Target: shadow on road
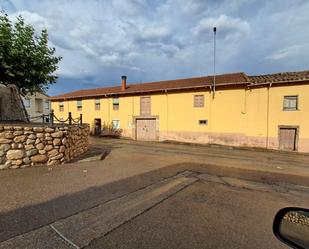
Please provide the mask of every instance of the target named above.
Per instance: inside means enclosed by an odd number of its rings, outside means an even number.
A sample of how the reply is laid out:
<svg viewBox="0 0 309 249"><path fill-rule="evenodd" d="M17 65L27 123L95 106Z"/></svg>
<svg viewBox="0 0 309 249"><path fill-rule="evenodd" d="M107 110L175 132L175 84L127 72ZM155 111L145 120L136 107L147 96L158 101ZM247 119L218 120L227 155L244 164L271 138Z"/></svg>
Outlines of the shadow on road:
<svg viewBox="0 0 309 249"><path fill-rule="evenodd" d="M287 182L307 185L308 178L299 176L291 177L290 175L280 174L271 174L260 171L244 170L216 166L186 163L176 164L157 170L127 178L123 180L114 182L97 187L92 187L79 192L67 194L43 203L23 207L12 211L0 213L0 242L4 241L16 236L33 230L54 222L58 220L75 214L111 200L146 187L147 186L168 177L170 177L186 170L203 173L211 174L221 176L226 176L245 179L245 180L260 181L269 183L282 182Z"/></svg>

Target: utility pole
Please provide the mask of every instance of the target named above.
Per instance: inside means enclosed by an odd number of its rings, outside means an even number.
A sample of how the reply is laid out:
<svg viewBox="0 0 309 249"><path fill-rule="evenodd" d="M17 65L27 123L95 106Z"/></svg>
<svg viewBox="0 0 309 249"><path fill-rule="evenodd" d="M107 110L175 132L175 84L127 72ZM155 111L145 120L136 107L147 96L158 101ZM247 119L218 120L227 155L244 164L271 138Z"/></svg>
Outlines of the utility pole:
<svg viewBox="0 0 309 249"><path fill-rule="evenodd" d="M216 85L216 27L213 27L214 39L214 49L213 53L214 51L213 60L214 60L213 63L214 63L213 66L213 98L215 97Z"/></svg>

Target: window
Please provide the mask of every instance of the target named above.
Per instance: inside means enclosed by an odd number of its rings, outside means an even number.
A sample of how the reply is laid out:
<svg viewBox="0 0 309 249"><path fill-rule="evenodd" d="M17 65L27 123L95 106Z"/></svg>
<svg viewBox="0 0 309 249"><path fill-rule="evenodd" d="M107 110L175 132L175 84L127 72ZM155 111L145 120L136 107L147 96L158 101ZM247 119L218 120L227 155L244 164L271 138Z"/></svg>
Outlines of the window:
<svg viewBox="0 0 309 249"><path fill-rule="evenodd" d="M112 128L115 129L120 129L120 121L118 120L112 120Z"/></svg>
<svg viewBox="0 0 309 249"><path fill-rule="evenodd" d="M113 110L119 110L119 98L113 98Z"/></svg>
<svg viewBox="0 0 309 249"><path fill-rule="evenodd" d="M284 96L283 106L283 110L298 110L298 96Z"/></svg>
<svg viewBox="0 0 309 249"><path fill-rule="evenodd" d="M194 107L204 107L204 95L194 95Z"/></svg>
<svg viewBox="0 0 309 249"><path fill-rule="evenodd" d="M41 99L36 98L35 101L35 106L36 112L42 113L43 111L43 100Z"/></svg>
<svg viewBox="0 0 309 249"><path fill-rule="evenodd" d="M50 102L46 100L45 100L44 104L44 108L45 110L49 110L50 108Z"/></svg>
<svg viewBox="0 0 309 249"><path fill-rule="evenodd" d="M100 99L95 99L95 110L100 110Z"/></svg>
<svg viewBox="0 0 309 249"><path fill-rule="evenodd" d="M77 111L81 111L82 109L82 100L77 100L76 105L77 103Z"/></svg>
<svg viewBox="0 0 309 249"><path fill-rule="evenodd" d="M31 100L29 98L25 98L27 99L24 99L24 104L26 108L30 108L31 106Z"/></svg>
<svg viewBox="0 0 309 249"><path fill-rule="evenodd" d="M208 124L208 120L199 120L199 125L207 125Z"/></svg>
<svg viewBox="0 0 309 249"><path fill-rule="evenodd" d="M151 115L151 98L149 97L140 97L140 115Z"/></svg>
<svg viewBox="0 0 309 249"><path fill-rule="evenodd" d="M59 111L62 112L64 111L64 102L59 102Z"/></svg>

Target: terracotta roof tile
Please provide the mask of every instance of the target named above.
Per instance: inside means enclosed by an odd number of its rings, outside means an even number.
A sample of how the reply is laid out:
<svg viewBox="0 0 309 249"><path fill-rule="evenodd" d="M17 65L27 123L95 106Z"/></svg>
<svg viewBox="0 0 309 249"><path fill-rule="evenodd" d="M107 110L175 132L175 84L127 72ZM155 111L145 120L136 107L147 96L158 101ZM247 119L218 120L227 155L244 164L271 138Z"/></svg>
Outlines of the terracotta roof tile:
<svg viewBox="0 0 309 249"><path fill-rule="evenodd" d="M208 87L213 84L213 76L206 76L202 77L190 78L183 79L169 80L136 84L128 84L126 90L122 90L119 82L119 86L98 88L92 89L79 90L56 96L49 98L52 100L60 100L82 98L109 95L120 95L138 93L145 93L176 90ZM291 72L286 72L271 74L252 76L248 76L243 72L218 75L216 77L216 86L229 85L238 85L245 84L249 86L259 85L271 83L289 83L305 81L309 81L309 71Z"/></svg>
<svg viewBox="0 0 309 249"><path fill-rule="evenodd" d="M287 82L300 81L309 80L309 71L301 71L297 72L286 72L270 74L254 76L248 76L250 81L254 84L276 83Z"/></svg>
<svg viewBox="0 0 309 249"><path fill-rule="evenodd" d="M205 77L201 77L182 79L170 80L154 82L150 82L138 84L128 84L126 90L122 91L120 86L99 88L93 89L80 90L56 96L49 98L52 100L57 100L77 98L87 97L94 96L100 96L116 94L127 94L138 93L151 92L191 88L210 87L213 83L213 76L207 76ZM244 73L232 73L230 74L216 75L216 85L227 85L244 84L248 83L248 79Z"/></svg>

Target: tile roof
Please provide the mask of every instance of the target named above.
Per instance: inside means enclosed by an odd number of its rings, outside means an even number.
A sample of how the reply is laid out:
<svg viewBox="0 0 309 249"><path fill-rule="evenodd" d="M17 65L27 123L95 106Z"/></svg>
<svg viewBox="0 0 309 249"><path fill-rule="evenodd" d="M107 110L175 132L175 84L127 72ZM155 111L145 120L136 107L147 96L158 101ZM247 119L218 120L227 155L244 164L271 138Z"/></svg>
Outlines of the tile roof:
<svg viewBox="0 0 309 249"><path fill-rule="evenodd" d="M304 81L309 80L309 70L305 71L291 72L284 72L271 74L252 76L248 76L252 84L256 84L275 83L291 82L300 81Z"/></svg>
<svg viewBox="0 0 309 249"><path fill-rule="evenodd" d="M168 90L176 90L193 88L210 87L213 83L213 76L207 76L205 77L200 77L183 79L169 80L164 81L150 82L138 84L127 84L126 90L121 90L121 86L109 87L90 89L80 90L52 97L49 99L53 100L72 99L77 98L97 96L111 95L116 94L130 94L134 93L155 92L163 91ZM243 73L232 73L228 74L216 75L216 85L226 85L247 84L248 80L247 76Z"/></svg>
<svg viewBox="0 0 309 249"><path fill-rule="evenodd" d="M142 93L158 92L175 90L190 89L209 87L213 84L213 76L203 76L205 77L200 77L181 79L152 82L137 84L127 84L126 90L121 90L121 84L119 81L119 86L90 89L80 90L67 93L51 97L50 98L51 101L70 99L83 98L108 95L120 95ZM219 86L226 85L242 85L244 84L250 86L267 84L272 83L292 83L309 81L309 71L300 71L298 72L286 72L271 74L252 76L247 76L244 72L218 75L216 77L216 85Z"/></svg>

